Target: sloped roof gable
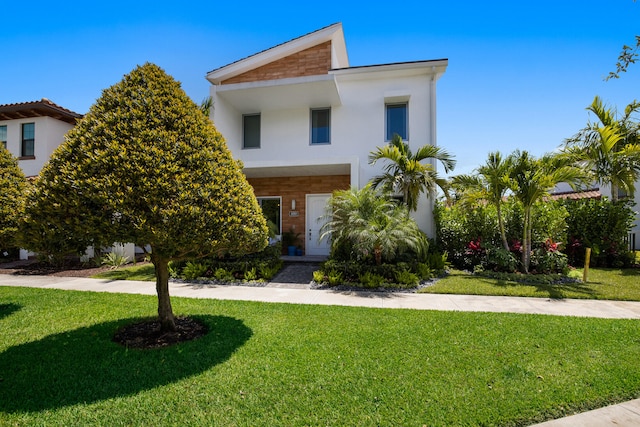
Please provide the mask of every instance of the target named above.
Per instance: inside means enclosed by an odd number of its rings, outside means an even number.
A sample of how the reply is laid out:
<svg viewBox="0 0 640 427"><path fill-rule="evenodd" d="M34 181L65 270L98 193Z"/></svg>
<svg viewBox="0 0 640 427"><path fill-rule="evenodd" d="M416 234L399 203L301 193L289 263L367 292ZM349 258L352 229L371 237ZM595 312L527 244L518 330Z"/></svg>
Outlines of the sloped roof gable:
<svg viewBox="0 0 640 427"><path fill-rule="evenodd" d="M336 23L260 52L209 72L206 77L212 84L219 84L239 76L286 58L330 42L331 68L342 68L349 67L348 57L341 23Z"/></svg>

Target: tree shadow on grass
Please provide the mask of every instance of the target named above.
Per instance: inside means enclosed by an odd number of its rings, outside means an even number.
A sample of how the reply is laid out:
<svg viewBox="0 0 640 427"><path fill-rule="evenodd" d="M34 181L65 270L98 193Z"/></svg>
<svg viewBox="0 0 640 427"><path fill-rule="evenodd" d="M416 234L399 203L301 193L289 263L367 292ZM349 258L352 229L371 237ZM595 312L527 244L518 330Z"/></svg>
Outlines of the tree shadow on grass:
<svg viewBox="0 0 640 427"><path fill-rule="evenodd" d="M0 319L2 319L9 316L22 308L20 305L12 303L2 303L4 304L0 304Z"/></svg>
<svg viewBox="0 0 640 427"><path fill-rule="evenodd" d="M508 280L485 277L471 276L464 276L465 279L472 280L483 280L490 285L505 289L520 286L528 286L535 287L537 292L548 294L548 297L554 299L563 299L568 298L567 294L571 293L570 297L575 297L577 293L584 297L595 298L599 293L590 286L593 282L586 284L579 282L543 283L506 281Z"/></svg>
<svg viewBox="0 0 640 427"><path fill-rule="evenodd" d="M194 316L208 326L208 333L201 338L162 349L148 350L133 350L125 348L111 341L113 335L121 326L146 320L141 318L127 319L95 325L48 336L42 339L13 347L0 354L0 412L27 412L58 408L81 403L91 403L111 398L130 395L174 382L205 371L228 360L234 352L250 339L252 332L242 321L229 316Z"/></svg>
<svg viewBox="0 0 640 427"><path fill-rule="evenodd" d="M547 292L552 299L562 299L570 297L574 295L567 296L567 293L578 294L585 297L595 297L598 293L592 288L580 282L576 282L574 283L541 284L536 284L536 289L540 292Z"/></svg>

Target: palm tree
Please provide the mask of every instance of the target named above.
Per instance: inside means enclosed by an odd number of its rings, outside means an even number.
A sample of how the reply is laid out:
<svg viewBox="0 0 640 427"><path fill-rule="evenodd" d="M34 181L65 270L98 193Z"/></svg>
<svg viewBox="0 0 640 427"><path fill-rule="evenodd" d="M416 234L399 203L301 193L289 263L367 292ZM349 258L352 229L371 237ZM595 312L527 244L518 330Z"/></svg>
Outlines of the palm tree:
<svg viewBox="0 0 640 427"><path fill-rule="evenodd" d="M593 173L594 179L598 184L610 186L612 202L618 201L618 190L621 189L628 194L634 194L636 183L640 177L640 125L632 116L640 110L640 103L634 101L626 107L623 115L617 120L615 111L603 104L601 99L597 96L587 110L591 112L598 118L599 122L589 122L586 127L570 138L565 141L564 154L574 159Z"/></svg>
<svg viewBox="0 0 640 427"><path fill-rule="evenodd" d="M396 204L390 198L380 194L373 189L370 183L361 189L354 188L334 192L327 204L326 223L322 226L320 239L330 238L334 248L346 246L357 259L364 259L371 254L378 265L384 260L392 260L398 254L407 249L413 250L420 254L425 254L428 247L426 236L419 229L414 220L410 218L407 208Z"/></svg>
<svg viewBox="0 0 640 427"><path fill-rule="evenodd" d="M524 272L528 274L532 244L532 220L531 213L533 205L538 201L549 195L549 191L553 189L558 183L564 182L572 185L583 180L585 175L584 170L576 165L567 157L555 155L546 155L538 160L525 151L515 151L511 156L512 167L510 177L510 188L517 200L523 205L523 223L522 252L522 267Z"/></svg>
<svg viewBox="0 0 640 427"><path fill-rule="evenodd" d="M199 109L203 112L206 117L210 116L211 109L213 106L213 99L211 96L204 98L199 106Z"/></svg>
<svg viewBox="0 0 640 427"><path fill-rule="evenodd" d="M439 178L433 163L420 163L427 159L434 159L441 162L446 172L454 169L455 161L450 154L441 148L431 145L421 146L416 153L412 153L407 142L403 141L396 133L388 146L379 147L369 155L369 163L373 165L380 159L388 160L390 163L385 166L383 175L375 177L372 182L374 188L380 186L387 191L401 194L403 203L407 205L410 211L416 211L419 196L423 191L433 195L437 187L445 189L447 183L445 179Z"/></svg>
<svg viewBox="0 0 640 427"><path fill-rule="evenodd" d="M483 166L477 168L474 175L466 175L468 174L454 176L451 181L453 187L459 189L459 192L464 199L471 200L479 199L488 201L496 207L500 234L504 250L510 251L505 231L504 221L501 209L503 200L510 186L510 175L513 165L513 161L512 157L503 158L501 152L492 152Z"/></svg>

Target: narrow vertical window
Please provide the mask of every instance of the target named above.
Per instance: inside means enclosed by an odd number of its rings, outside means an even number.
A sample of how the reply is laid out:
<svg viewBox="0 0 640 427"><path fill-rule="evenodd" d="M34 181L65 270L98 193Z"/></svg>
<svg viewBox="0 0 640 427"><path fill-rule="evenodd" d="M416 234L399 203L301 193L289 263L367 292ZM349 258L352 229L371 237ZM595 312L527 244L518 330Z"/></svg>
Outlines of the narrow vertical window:
<svg viewBox="0 0 640 427"><path fill-rule="evenodd" d="M258 202L262 209L265 218L270 229L277 235L281 234L281 201L280 197L257 197Z"/></svg>
<svg viewBox="0 0 640 427"><path fill-rule="evenodd" d="M324 109L311 109L311 144L330 144L330 115L331 111L328 107Z"/></svg>
<svg viewBox="0 0 640 427"><path fill-rule="evenodd" d="M35 128L35 123L22 123L22 138L21 157L33 157L34 155Z"/></svg>
<svg viewBox="0 0 640 427"><path fill-rule="evenodd" d="M404 140L408 140L408 107L407 103L400 103L396 104L386 104L386 140L391 141L394 135L397 134Z"/></svg>
<svg viewBox="0 0 640 427"><path fill-rule="evenodd" d="M7 127L6 125L2 125L1 127L0 125L0 142L6 150L7 147Z"/></svg>
<svg viewBox="0 0 640 427"><path fill-rule="evenodd" d="M243 115L243 148L260 148L260 114L254 114L250 115Z"/></svg>

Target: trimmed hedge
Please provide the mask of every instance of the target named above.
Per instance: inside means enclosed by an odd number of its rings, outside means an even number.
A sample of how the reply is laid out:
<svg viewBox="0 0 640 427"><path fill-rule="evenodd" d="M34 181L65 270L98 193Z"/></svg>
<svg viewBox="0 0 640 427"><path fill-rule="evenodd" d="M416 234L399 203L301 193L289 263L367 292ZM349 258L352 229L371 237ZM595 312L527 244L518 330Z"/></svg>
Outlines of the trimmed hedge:
<svg viewBox="0 0 640 427"><path fill-rule="evenodd" d="M635 218L633 210L634 202L630 200L622 200L614 203L608 200L583 199L581 200L569 200L562 202L569 214L567 221L568 226L566 251L571 265L580 266L584 264L586 250L589 246L592 250L590 265L596 267L629 267L633 262L633 254L629 250L626 240Z"/></svg>

